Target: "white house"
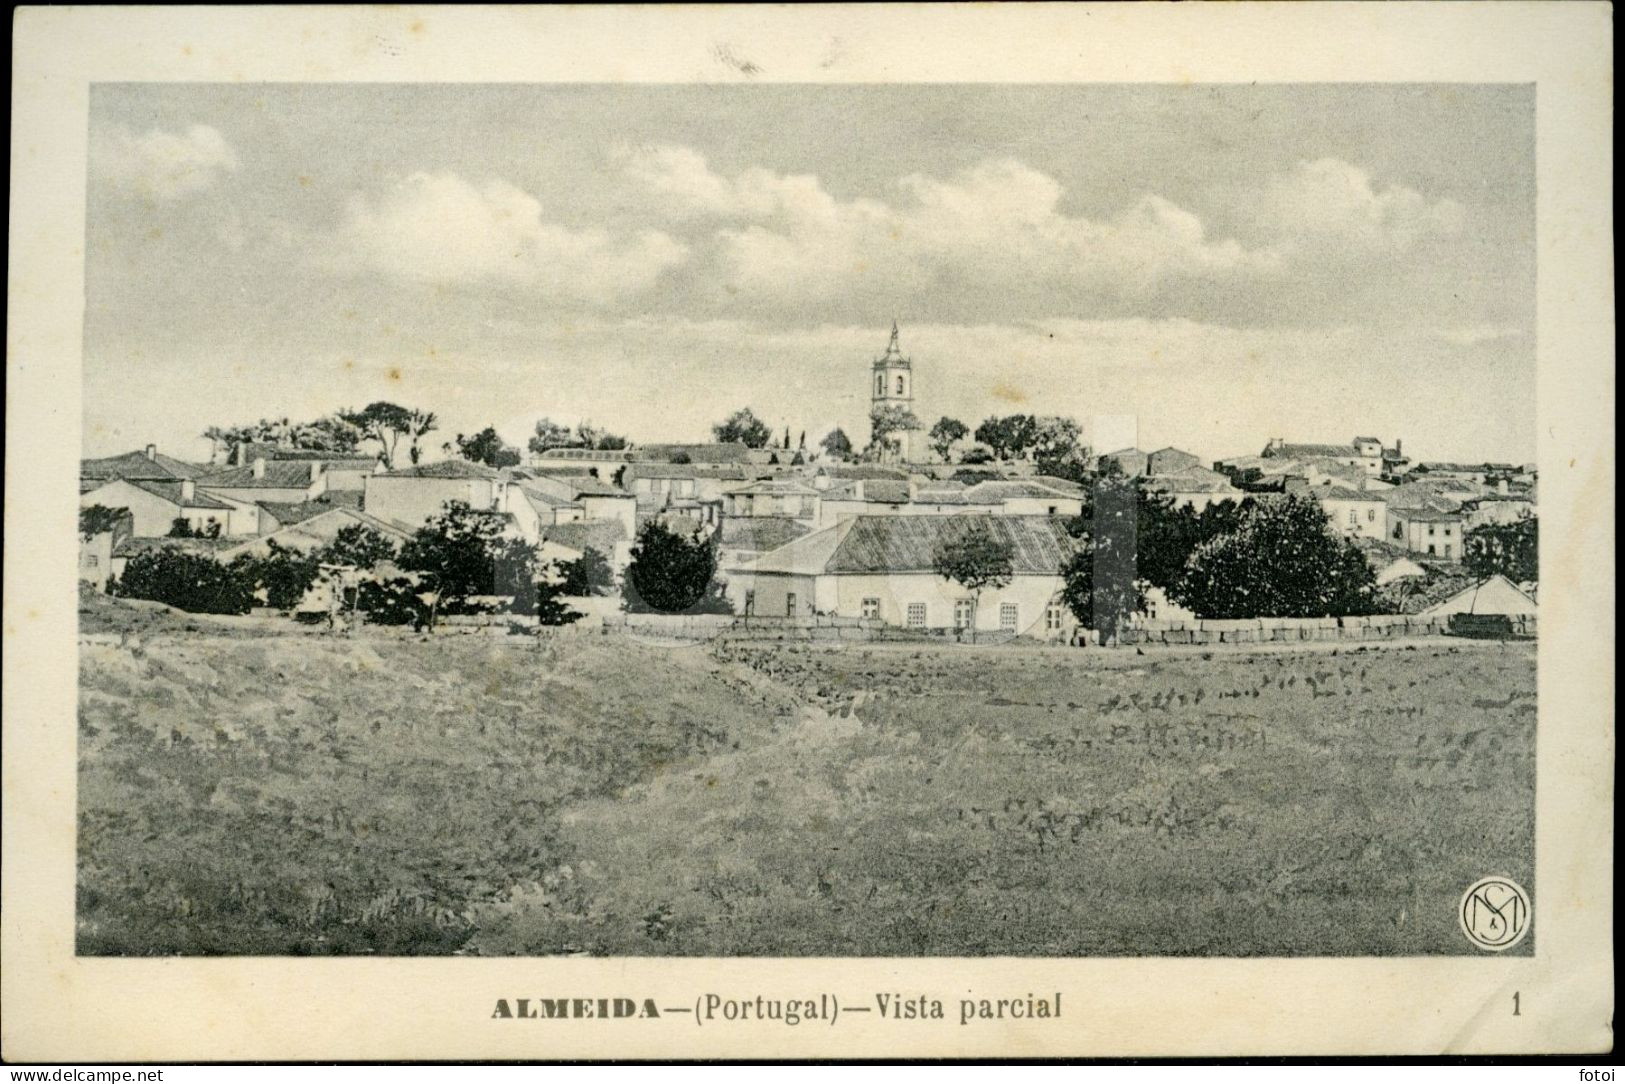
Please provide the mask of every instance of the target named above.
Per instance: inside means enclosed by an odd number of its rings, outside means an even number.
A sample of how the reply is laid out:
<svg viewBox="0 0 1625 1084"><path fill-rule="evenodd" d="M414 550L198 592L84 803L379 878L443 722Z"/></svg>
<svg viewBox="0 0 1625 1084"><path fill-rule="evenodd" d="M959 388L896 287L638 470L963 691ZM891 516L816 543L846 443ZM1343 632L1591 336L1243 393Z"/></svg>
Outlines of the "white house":
<svg viewBox="0 0 1625 1084"><path fill-rule="evenodd" d="M331 507L294 522L285 524L274 531L221 549L217 555L224 562L243 554L262 556L269 553L272 541L284 549L308 553L328 545L345 527L356 526L365 527L400 545L409 540L412 534L398 526L357 510L345 507Z"/></svg>
<svg viewBox="0 0 1625 1084"><path fill-rule="evenodd" d="M366 477L363 508L371 515L415 529L439 515L450 501L460 501L479 511L505 511L505 482L497 471L484 465L459 459L450 459L435 463L409 467Z"/></svg>
<svg viewBox="0 0 1625 1084"><path fill-rule="evenodd" d="M738 613L765 616L810 616L816 614L877 618L889 624L921 630L975 630L1051 638L1066 637L1075 623L1060 598L1063 582L1059 571L1075 547L1061 520L1050 516L855 516L796 540L723 574L729 599ZM1014 573L1008 586L983 590L979 603L966 588L939 575L932 566L939 545L979 527L1012 548Z"/></svg>
<svg viewBox="0 0 1625 1084"><path fill-rule="evenodd" d="M192 531L205 532L218 525L221 536L229 537L258 534L260 511L254 504L202 491L192 479L165 481L115 479L80 494L80 507L99 505L111 508L127 508L132 515L132 536L150 538L170 535L176 520L184 520Z"/></svg>
<svg viewBox="0 0 1625 1084"><path fill-rule="evenodd" d="M1464 527L1462 518L1458 513L1434 511L1428 508L1396 509L1390 507L1387 514L1388 540L1412 552L1449 560L1459 560L1462 555Z"/></svg>

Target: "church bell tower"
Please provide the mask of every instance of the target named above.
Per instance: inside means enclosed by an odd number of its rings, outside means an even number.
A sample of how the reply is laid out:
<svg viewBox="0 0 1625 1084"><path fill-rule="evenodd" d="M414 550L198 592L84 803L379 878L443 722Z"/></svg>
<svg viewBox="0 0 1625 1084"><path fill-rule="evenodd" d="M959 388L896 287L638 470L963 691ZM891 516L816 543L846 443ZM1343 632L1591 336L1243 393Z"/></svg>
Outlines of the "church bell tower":
<svg viewBox="0 0 1625 1084"><path fill-rule="evenodd" d="M889 342L884 354L873 361L871 379L871 414L882 409L900 409L913 413L913 381L911 360L901 354L898 327L894 319ZM895 445L895 456L908 463L914 459L916 431L902 431L891 434L890 440Z"/></svg>

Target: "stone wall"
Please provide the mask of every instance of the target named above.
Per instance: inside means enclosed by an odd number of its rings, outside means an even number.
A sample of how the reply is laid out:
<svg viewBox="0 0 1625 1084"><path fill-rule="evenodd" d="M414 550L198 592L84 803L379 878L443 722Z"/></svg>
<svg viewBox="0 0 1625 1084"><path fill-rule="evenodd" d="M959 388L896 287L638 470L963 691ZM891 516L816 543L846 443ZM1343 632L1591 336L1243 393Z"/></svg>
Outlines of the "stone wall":
<svg viewBox="0 0 1625 1084"><path fill-rule="evenodd" d="M1123 644L1171 644L1206 645L1225 643L1260 643L1316 641L1363 641L1445 635L1451 632L1449 615L1373 615L1357 617L1327 618L1266 618L1231 620L1143 620L1121 633ZM1513 615L1509 618L1513 633L1519 636L1536 636L1537 626L1536 616Z"/></svg>

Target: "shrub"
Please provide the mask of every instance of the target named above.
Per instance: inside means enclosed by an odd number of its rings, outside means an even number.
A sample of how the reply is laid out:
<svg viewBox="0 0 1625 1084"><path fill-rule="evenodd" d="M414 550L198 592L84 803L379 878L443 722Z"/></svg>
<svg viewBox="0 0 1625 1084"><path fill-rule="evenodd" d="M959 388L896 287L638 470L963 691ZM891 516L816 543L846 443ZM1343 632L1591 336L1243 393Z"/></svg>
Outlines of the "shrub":
<svg viewBox="0 0 1625 1084"><path fill-rule="evenodd" d="M697 534L687 539L658 521L650 520L640 531L625 578L623 592L627 609L633 612L683 613L732 612L715 579L717 556L714 541Z"/></svg>
<svg viewBox="0 0 1625 1084"><path fill-rule="evenodd" d="M357 606L368 623L389 626L411 625L416 628L423 628L428 624L430 611L419 596L418 587L405 577L395 577L387 580L365 580L358 586L359 595Z"/></svg>
<svg viewBox="0 0 1625 1084"><path fill-rule="evenodd" d="M562 594L577 597L584 597L607 593L614 585L613 571L606 557L595 548L587 547L579 559L561 563L558 567L563 577Z"/></svg>
<svg viewBox="0 0 1625 1084"><path fill-rule="evenodd" d="M230 565L256 595L263 593L266 606L280 610L293 609L314 584L319 572L320 559L314 555L308 555L286 548L272 540L267 543L268 552L264 556L239 558Z"/></svg>
<svg viewBox="0 0 1625 1084"><path fill-rule="evenodd" d="M225 614L246 614L253 604L252 586L240 567L222 565L210 555L189 553L177 547L165 547L130 558L122 576L111 585L112 593L123 597L161 602L189 612Z"/></svg>

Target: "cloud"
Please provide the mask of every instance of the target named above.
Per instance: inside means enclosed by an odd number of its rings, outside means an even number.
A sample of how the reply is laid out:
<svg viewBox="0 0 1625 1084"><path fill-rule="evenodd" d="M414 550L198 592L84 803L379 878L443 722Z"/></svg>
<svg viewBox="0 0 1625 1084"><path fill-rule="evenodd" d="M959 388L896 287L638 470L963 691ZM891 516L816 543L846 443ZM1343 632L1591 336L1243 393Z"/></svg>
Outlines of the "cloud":
<svg viewBox="0 0 1625 1084"><path fill-rule="evenodd" d="M657 146L621 153L624 176L651 196L666 216L686 223L710 219L715 231L706 239L718 278L732 293L789 299L832 298L881 283L913 293L987 297L990 292L1012 298L1051 290L1065 299L1079 290L1134 296L1148 294L1173 279L1238 271L1266 271L1277 262L1272 252L1248 250L1234 240L1210 240L1198 215L1150 193L1106 219L1069 215L1062 207L1063 187L1051 177L1014 159L989 159L945 178L914 173L897 180L893 199L837 199L814 177L750 168L730 178L714 172L702 155L686 147Z"/></svg>
<svg viewBox="0 0 1625 1084"><path fill-rule="evenodd" d="M353 196L339 232L340 261L399 279L432 284L500 283L537 288L550 295L581 301L607 300L645 290L666 270L684 261L685 247L666 233L654 229L619 235L600 228L572 228L548 221L537 198L501 179L476 184L454 173L412 173L380 197Z"/></svg>
<svg viewBox="0 0 1625 1084"><path fill-rule="evenodd" d="M182 134L155 129L139 136L123 126L116 125L98 130L92 144L91 173L124 194L168 203L210 188L224 175L236 171L240 163L234 150L214 127L194 124Z"/></svg>
<svg viewBox="0 0 1625 1084"><path fill-rule="evenodd" d="M1298 162L1290 172L1271 179L1255 206L1256 221L1263 231L1299 246L1308 244L1354 246L1362 249L1404 251L1423 238L1454 236L1461 231L1466 215L1462 205L1450 199L1429 200L1415 190L1399 184L1378 189L1367 171L1337 158Z"/></svg>

